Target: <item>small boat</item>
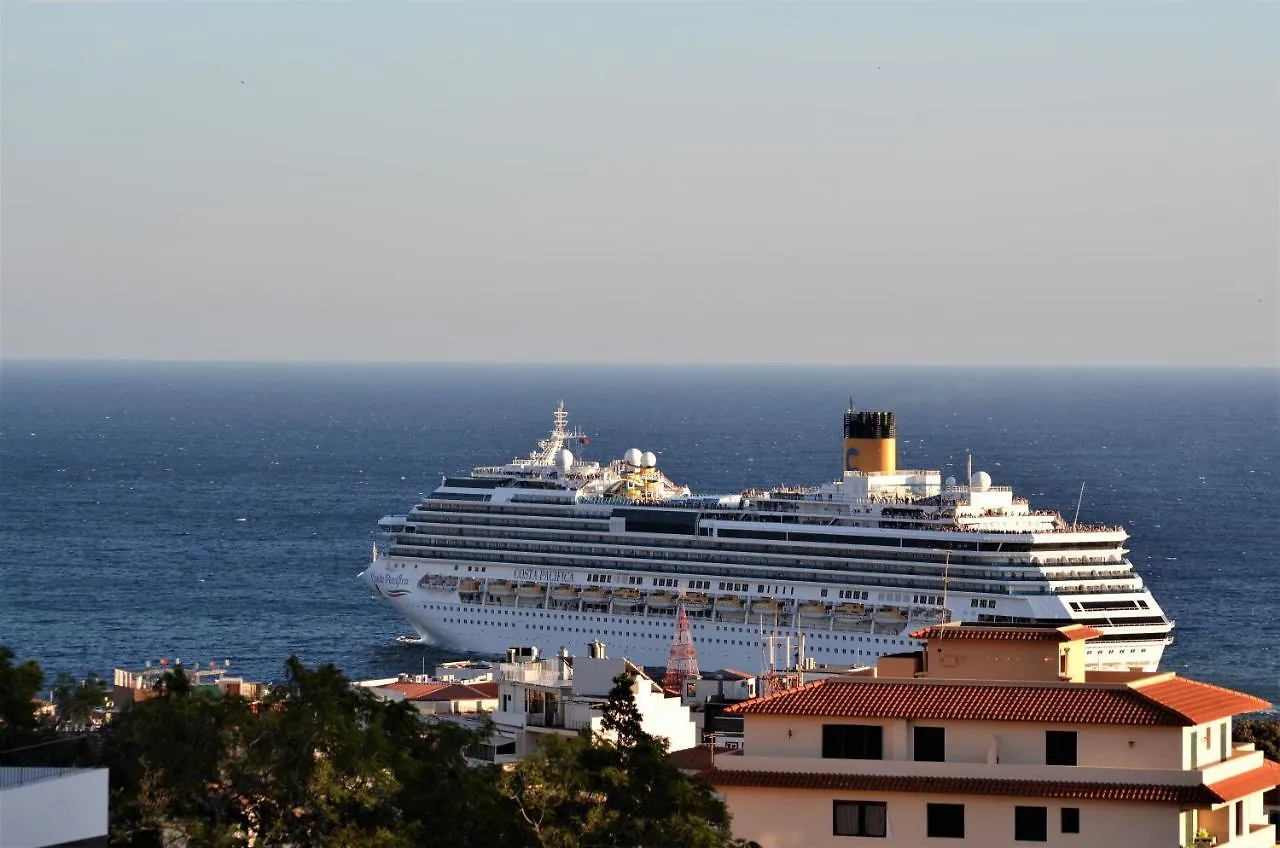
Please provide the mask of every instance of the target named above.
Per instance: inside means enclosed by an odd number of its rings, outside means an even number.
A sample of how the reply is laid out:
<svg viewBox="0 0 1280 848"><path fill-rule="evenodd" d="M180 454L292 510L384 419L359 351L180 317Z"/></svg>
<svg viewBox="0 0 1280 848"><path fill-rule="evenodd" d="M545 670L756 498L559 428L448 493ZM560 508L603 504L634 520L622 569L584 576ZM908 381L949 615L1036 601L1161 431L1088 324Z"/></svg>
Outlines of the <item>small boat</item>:
<svg viewBox="0 0 1280 848"><path fill-rule="evenodd" d="M668 608L674 606L677 600L675 594L669 591L664 590L660 590L648 594L646 601L647 605L652 608Z"/></svg>
<svg viewBox="0 0 1280 848"><path fill-rule="evenodd" d="M690 612L697 612L704 611L710 608L711 604L710 598L706 594L698 592L690 592L682 595L682 602L686 610Z"/></svg>
<svg viewBox="0 0 1280 848"><path fill-rule="evenodd" d="M490 583L488 587L489 594L496 597L512 597L515 593L515 587L510 581L498 580Z"/></svg>
<svg viewBox="0 0 1280 848"><path fill-rule="evenodd" d="M864 605L860 604L841 604L835 608L835 614L838 619L847 620L860 620L866 618L866 610Z"/></svg>
<svg viewBox="0 0 1280 848"><path fill-rule="evenodd" d="M569 584L559 584L552 589L552 600L565 602L578 600L579 590L575 587Z"/></svg>
<svg viewBox="0 0 1280 848"><path fill-rule="evenodd" d="M626 587L612 591L612 600L615 606L625 606L629 607L637 605L641 599L641 592L637 589L633 587Z"/></svg>
<svg viewBox="0 0 1280 848"><path fill-rule="evenodd" d="M479 581L473 578L464 578L459 581L458 590L460 594L473 594L479 591L480 586Z"/></svg>
<svg viewBox="0 0 1280 848"><path fill-rule="evenodd" d="M517 593L520 598L531 599L539 599L543 597L545 593L545 587L541 584L529 582L519 584Z"/></svg>
<svg viewBox="0 0 1280 848"><path fill-rule="evenodd" d="M581 590L581 598L583 602L588 603L602 604L607 602L607 591L599 587L588 587Z"/></svg>
<svg viewBox="0 0 1280 848"><path fill-rule="evenodd" d="M900 625L906 622L905 616L900 608L881 608L874 613L873 620L877 625Z"/></svg>
<svg viewBox="0 0 1280 848"><path fill-rule="evenodd" d="M751 614L765 614L772 615L781 612L782 608L782 604L778 601L769 597L761 597L752 601L750 608Z"/></svg>
<svg viewBox="0 0 1280 848"><path fill-rule="evenodd" d="M715 599L714 606L717 611L728 612L738 612L743 610L743 602L741 598L737 596L720 596Z"/></svg>
<svg viewBox="0 0 1280 848"><path fill-rule="evenodd" d="M807 602L800 605L799 610L800 616L809 618L826 617L830 615L831 610L827 604L819 602Z"/></svg>

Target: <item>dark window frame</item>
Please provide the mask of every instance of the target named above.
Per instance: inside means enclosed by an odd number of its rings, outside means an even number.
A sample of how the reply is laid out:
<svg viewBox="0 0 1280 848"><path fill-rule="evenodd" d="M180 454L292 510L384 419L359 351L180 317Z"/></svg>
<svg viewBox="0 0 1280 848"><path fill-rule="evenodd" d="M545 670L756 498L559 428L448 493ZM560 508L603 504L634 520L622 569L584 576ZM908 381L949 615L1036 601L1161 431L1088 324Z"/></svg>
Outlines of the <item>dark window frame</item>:
<svg viewBox="0 0 1280 848"><path fill-rule="evenodd" d="M822 759L853 759L882 760L884 728L879 725L849 724L823 724L822 729Z"/></svg>
<svg viewBox="0 0 1280 848"><path fill-rule="evenodd" d="M1019 805L1014 807L1014 841L1048 842L1048 808L1043 806L1023 806Z"/></svg>
<svg viewBox="0 0 1280 848"><path fill-rule="evenodd" d="M926 835L930 838L965 838L964 815L965 808L963 804L926 803Z"/></svg>
<svg viewBox="0 0 1280 848"><path fill-rule="evenodd" d="M913 753L914 761L921 762L946 762L946 736L944 727L922 726L914 726L913 731Z"/></svg>
<svg viewBox="0 0 1280 848"><path fill-rule="evenodd" d="M852 836L870 838L887 838L887 802L869 801L834 800L832 810L832 832L834 836ZM839 827L840 818L839 814L840 808L854 807L858 809L857 818L856 833L846 833L841 831ZM881 832L867 832L869 828L867 817L868 809L877 807L881 812L880 820Z"/></svg>
<svg viewBox="0 0 1280 848"><path fill-rule="evenodd" d="M1080 833L1080 808L1065 807L1061 809L1060 820L1061 832L1065 834L1076 834Z"/></svg>
<svg viewBox="0 0 1280 848"><path fill-rule="evenodd" d="M1063 731L1047 730L1045 738L1045 765L1078 766L1078 733L1074 731Z"/></svg>

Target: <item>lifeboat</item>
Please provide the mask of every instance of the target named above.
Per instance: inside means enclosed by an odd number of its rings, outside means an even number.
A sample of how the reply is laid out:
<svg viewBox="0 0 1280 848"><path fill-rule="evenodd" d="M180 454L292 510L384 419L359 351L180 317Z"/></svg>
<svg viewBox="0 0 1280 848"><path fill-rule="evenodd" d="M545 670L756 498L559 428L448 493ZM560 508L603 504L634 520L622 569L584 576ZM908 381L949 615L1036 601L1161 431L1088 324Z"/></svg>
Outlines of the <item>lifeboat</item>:
<svg viewBox="0 0 1280 848"><path fill-rule="evenodd" d="M743 610L743 602L741 598L737 596L721 596L716 598L714 604L716 611L729 612L739 612Z"/></svg>
<svg viewBox="0 0 1280 848"><path fill-rule="evenodd" d="M704 611L710 608L711 602L709 598L706 594L697 592L691 592L683 595L682 602L687 611L694 612Z"/></svg>
<svg viewBox="0 0 1280 848"><path fill-rule="evenodd" d="M650 593L647 597L646 601L648 606L652 608L668 608L676 605L676 596L670 591L661 590Z"/></svg>
<svg viewBox="0 0 1280 848"><path fill-rule="evenodd" d="M489 594L496 597L507 598L515 595L515 587L510 581L500 580L491 582L488 587Z"/></svg>
<svg viewBox="0 0 1280 848"><path fill-rule="evenodd" d="M629 607L634 606L640 602L641 598L641 592L637 589L633 587L616 589L612 594L612 601L617 606L624 606Z"/></svg>
<svg viewBox="0 0 1280 848"><path fill-rule="evenodd" d="M801 617L814 618L829 616L831 611L827 604L819 602L807 602L801 604L799 608L799 613Z"/></svg>
<svg viewBox="0 0 1280 848"><path fill-rule="evenodd" d="M769 597L756 598L751 604L750 609L751 614L776 614L782 611L782 604L778 601Z"/></svg>
<svg viewBox="0 0 1280 848"><path fill-rule="evenodd" d="M520 598L531 599L539 599L544 596L545 588L541 584L529 582L519 584L517 593Z"/></svg>
<svg viewBox="0 0 1280 848"><path fill-rule="evenodd" d="M599 604L607 602L607 592L604 588L598 587L588 587L581 590L581 598L586 603L595 603Z"/></svg>
<svg viewBox="0 0 1280 848"><path fill-rule="evenodd" d="M567 584L559 584L552 589L552 600L564 602L573 601L577 600L580 591L574 586Z"/></svg>
<svg viewBox="0 0 1280 848"><path fill-rule="evenodd" d="M473 578L463 578L459 581L458 588L459 594L473 594L479 591L480 586L479 581Z"/></svg>
<svg viewBox="0 0 1280 848"><path fill-rule="evenodd" d="M864 605L860 604L842 604L836 607L835 612L836 617L843 620L860 620L866 618L866 610Z"/></svg>
<svg viewBox="0 0 1280 848"><path fill-rule="evenodd" d="M905 617L901 609L895 608L883 608L876 611L873 616L873 621L877 624L886 625L905 624Z"/></svg>

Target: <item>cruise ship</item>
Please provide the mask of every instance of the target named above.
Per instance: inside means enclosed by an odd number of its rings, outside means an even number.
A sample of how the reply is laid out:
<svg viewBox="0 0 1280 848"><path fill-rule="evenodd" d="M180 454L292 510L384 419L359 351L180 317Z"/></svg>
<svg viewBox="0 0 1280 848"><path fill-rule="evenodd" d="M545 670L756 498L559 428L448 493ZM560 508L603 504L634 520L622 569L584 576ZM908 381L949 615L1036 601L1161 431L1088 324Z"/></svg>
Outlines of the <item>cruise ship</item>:
<svg viewBox="0 0 1280 848"><path fill-rule="evenodd" d="M570 427L561 402L551 431L527 457L449 477L406 514L381 518L371 563L359 576L416 631L413 641L482 654L499 654L511 645L535 645L548 652L597 638L638 664L665 665L679 612L685 609L701 667L760 670L764 644L786 634L814 662L857 665L920 646L909 634L944 620L1016 625L1091 624L1105 635L1088 643L1086 663L1097 670L1156 669L1173 627L1129 561L1124 528L1068 521L1057 511L1036 509L979 470L962 485L938 471L898 469L894 413L848 409L843 420L844 469L840 479L810 487L782 487L700 496L668 478L653 452L632 449L607 464L574 456L590 440Z"/></svg>

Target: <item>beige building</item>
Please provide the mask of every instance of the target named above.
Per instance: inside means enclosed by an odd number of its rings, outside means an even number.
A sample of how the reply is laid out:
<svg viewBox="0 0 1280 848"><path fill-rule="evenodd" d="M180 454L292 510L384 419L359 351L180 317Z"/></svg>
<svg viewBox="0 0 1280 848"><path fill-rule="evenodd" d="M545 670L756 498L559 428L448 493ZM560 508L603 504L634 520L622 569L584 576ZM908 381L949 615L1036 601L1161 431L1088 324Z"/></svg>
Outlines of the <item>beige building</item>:
<svg viewBox="0 0 1280 848"><path fill-rule="evenodd" d="M1084 673L1084 644L1099 632L1084 626L1036 629L949 624L913 633L928 643L923 652L882 658L875 669L812 683L729 707L744 718L744 746L738 751L716 753L704 775L722 793L733 816L733 834L772 848L869 844L1018 846L1033 843L1091 848L1110 846L1166 848L1182 845L1274 846L1277 835L1263 808L1263 793L1280 783L1280 768L1251 746L1231 743L1231 717L1271 706L1258 698L1165 673Z"/></svg>

